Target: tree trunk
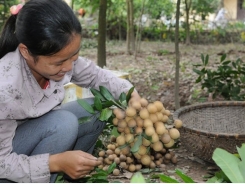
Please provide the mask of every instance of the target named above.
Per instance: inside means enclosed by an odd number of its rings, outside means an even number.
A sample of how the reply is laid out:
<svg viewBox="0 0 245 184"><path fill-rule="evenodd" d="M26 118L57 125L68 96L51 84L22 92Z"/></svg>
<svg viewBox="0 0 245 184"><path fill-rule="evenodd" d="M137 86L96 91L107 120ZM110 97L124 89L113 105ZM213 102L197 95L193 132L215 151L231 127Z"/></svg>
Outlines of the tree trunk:
<svg viewBox="0 0 245 184"><path fill-rule="evenodd" d="M97 60L98 66L102 67L106 66L106 18L107 4L107 0L100 0L99 13L98 30L98 43L97 56Z"/></svg>
<svg viewBox="0 0 245 184"><path fill-rule="evenodd" d="M180 108L179 95L179 71L180 61L179 44L179 24L180 8L180 0L177 0L176 13L176 18L175 35L175 48L176 60L175 77L175 108L176 110Z"/></svg>
<svg viewBox="0 0 245 184"><path fill-rule="evenodd" d="M134 15L133 15L134 13L133 0L128 0L126 1L127 5L127 53L130 54L133 52L134 52L135 48L135 44L134 31Z"/></svg>
<svg viewBox="0 0 245 184"><path fill-rule="evenodd" d="M190 43L190 31L189 16L191 6L192 0L185 0L185 5L186 9L185 7L186 11L186 44L189 45Z"/></svg>

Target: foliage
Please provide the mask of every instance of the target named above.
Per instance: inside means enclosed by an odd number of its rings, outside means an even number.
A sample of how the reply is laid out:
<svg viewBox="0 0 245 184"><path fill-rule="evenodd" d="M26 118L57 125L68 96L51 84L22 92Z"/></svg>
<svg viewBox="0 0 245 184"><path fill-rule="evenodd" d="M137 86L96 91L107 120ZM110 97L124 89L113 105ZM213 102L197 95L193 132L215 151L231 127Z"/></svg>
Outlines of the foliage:
<svg viewBox="0 0 245 184"><path fill-rule="evenodd" d="M101 169L97 168L95 168L95 171L89 176L87 176L83 178L76 180L76 183L109 183L108 179L107 179L109 174L110 175L116 167L116 163L115 162L111 164L108 168L109 169L105 171ZM66 182L63 177L63 174L62 174L58 175L58 176L56 180L56 183L64 183Z"/></svg>
<svg viewBox="0 0 245 184"><path fill-rule="evenodd" d="M194 65L196 68L192 69L198 76L196 83L200 83L202 87L203 90L205 88L209 91L207 92L213 94L213 98L216 98L219 94L227 100L244 100L245 98L245 94L243 90L244 86L245 78L245 65L242 61L241 59L237 59L236 61L226 60L226 55L221 56L220 62L218 64L217 68L213 69L213 70L208 68L209 59L209 55L204 56L202 53L201 58L202 60L202 64ZM201 69L198 68L201 67Z"/></svg>
<svg viewBox="0 0 245 184"><path fill-rule="evenodd" d="M0 0L0 31L1 29L1 28L7 19L7 18L10 14L10 11L9 10L12 5L15 5L19 3L19 0Z"/></svg>
<svg viewBox="0 0 245 184"><path fill-rule="evenodd" d="M80 105L88 112L93 116L83 117L79 119L79 123L83 123L95 116L96 117L101 121L110 121L110 119L113 115L112 111L112 107L115 106L124 110L126 109L129 100L134 89L134 87L132 87L129 91L127 95L123 92L120 96L118 100L116 100L106 87L102 86L99 86L99 90L91 88L91 91L94 96L94 104L91 105L87 103L84 99L79 99L77 100Z"/></svg>
<svg viewBox="0 0 245 184"><path fill-rule="evenodd" d="M164 183L181 183L178 180L174 179L169 176L163 174L160 174L152 176L154 178L158 178ZM183 182L188 183L195 183L192 178L191 178L182 172L181 170L177 169L176 168L175 172L182 180Z"/></svg>
<svg viewBox="0 0 245 184"><path fill-rule="evenodd" d="M213 177L206 182L211 183L218 183L216 182L223 183L231 182L234 183L245 183L245 144L242 144L241 148L237 147L238 155L235 155L230 153L225 150L220 148L216 148L213 154L212 158L215 162L221 169L221 171L217 172L214 177Z"/></svg>

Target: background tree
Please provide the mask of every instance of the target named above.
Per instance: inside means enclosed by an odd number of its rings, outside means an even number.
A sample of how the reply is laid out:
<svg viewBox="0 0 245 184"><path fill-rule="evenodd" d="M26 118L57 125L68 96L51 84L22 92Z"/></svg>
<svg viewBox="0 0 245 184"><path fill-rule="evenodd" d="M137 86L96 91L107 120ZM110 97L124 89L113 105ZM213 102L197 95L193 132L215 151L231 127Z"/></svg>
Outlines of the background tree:
<svg viewBox="0 0 245 184"><path fill-rule="evenodd" d="M97 64L101 67L102 67L106 66L106 16L107 4L107 0L100 0L99 12L98 31L98 41L97 58Z"/></svg>
<svg viewBox="0 0 245 184"><path fill-rule="evenodd" d="M175 48L176 60L175 77L175 109L179 109L180 108L179 95L179 75L180 61L179 44L179 25L180 9L180 0L177 0L176 11L176 19L175 36Z"/></svg>
<svg viewBox="0 0 245 184"><path fill-rule="evenodd" d="M135 35L134 30L134 7L133 0L126 0L127 6L127 53L130 54L135 51L135 38L134 33Z"/></svg>
<svg viewBox="0 0 245 184"><path fill-rule="evenodd" d="M19 1L17 0L0 0L0 31L2 27L10 14L10 10L9 10L12 5L15 5L19 3Z"/></svg>

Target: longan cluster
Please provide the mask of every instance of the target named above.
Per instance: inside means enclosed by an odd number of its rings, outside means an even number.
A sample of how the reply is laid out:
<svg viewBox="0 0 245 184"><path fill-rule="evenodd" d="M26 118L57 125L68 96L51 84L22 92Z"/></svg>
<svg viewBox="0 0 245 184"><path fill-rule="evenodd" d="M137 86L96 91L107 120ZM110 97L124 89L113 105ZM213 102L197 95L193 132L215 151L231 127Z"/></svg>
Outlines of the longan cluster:
<svg viewBox="0 0 245 184"><path fill-rule="evenodd" d="M161 101L157 101L150 103L144 98L138 99L131 99L126 110L123 110L119 108L115 108L113 111L115 117L113 120L114 127L115 125L120 135L112 140L111 139L111 144L109 144L106 151L101 151L99 154L99 158L102 163L99 167L105 169L112 163L115 162L122 168L128 170L132 172L140 170L143 167L147 167L154 168L161 165L161 164L176 163L177 159L174 153L168 149L174 146L175 140L179 138L180 134L177 128L181 128L182 124L181 120L176 120L174 123L175 128L168 129L165 125L168 121L171 114L169 110L165 109ZM131 152L130 149L134 146L140 134L142 137L142 143L139 148L136 152ZM120 172L115 171L115 175Z"/></svg>

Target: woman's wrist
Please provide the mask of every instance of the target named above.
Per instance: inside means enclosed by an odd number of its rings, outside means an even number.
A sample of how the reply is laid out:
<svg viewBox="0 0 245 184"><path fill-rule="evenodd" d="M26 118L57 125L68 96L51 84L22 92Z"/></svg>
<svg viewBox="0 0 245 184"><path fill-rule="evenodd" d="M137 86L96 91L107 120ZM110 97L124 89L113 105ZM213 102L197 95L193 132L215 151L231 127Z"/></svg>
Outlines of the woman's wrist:
<svg viewBox="0 0 245 184"><path fill-rule="evenodd" d="M55 155L50 155L49 158L49 166L50 172L60 172L61 170L59 165L60 161L59 156L60 158L60 154L53 154Z"/></svg>

